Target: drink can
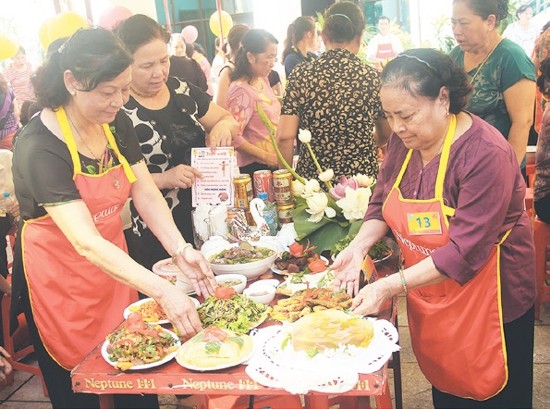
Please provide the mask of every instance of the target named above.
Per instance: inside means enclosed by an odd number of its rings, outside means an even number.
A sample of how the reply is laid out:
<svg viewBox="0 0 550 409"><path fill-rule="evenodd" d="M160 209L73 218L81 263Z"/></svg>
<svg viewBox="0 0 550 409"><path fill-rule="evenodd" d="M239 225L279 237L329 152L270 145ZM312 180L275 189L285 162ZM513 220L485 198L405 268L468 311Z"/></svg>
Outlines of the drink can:
<svg viewBox="0 0 550 409"><path fill-rule="evenodd" d="M274 202L273 195L273 183L272 172L269 170L258 170L253 173L254 195L256 197L258 197L259 193L264 192L268 194L268 199L270 202Z"/></svg>
<svg viewBox="0 0 550 409"><path fill-rule="evenodd" d="M283 224L290 223L293 221L292 216L292 210L293 212L295 206L293 202L286 202L288 203L277 204L277 211L279 226L282 226Z"/></svg>
<svg viewBox="0 0 550 409"><path fill-rule="evenodd" d="M280 169L273 172L273 195L274 199L277 204L287 204L293 200L292 189L292 183L293 177L289 170L284 169Z"/></svg>
<svg viewBox="0 0 550 409"><path fill-rule="evenodd" d="M253 196L252 181L250 175L245 174L234 175L233 182L235 190L235 207L243 209L248 209Z"/></svg>

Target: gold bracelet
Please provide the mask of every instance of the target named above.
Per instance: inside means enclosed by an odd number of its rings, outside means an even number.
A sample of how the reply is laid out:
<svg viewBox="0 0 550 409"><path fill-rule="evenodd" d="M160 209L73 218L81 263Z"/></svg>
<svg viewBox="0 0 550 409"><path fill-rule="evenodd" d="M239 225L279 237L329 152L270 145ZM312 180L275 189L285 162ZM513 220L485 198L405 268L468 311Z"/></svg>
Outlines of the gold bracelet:
<svg viewBox="0 0 550 409"><path fill-rule="evenodd" d="M184 250L190 247L194 247L189 243L185 242L182 243L180 243L175 251L172 256L172 263L175 264L176 264L177 258L179 255L183 254Z"/></svg>
<svg viewBox="0 0 550 409"><path fill-rule="evenodd" d="M399 273L401 281L402 286L404 290L405 296L409 295L408 294L408 291L407 284L405 280L404 273L402 268L400 268L399 271Z"/></svg>

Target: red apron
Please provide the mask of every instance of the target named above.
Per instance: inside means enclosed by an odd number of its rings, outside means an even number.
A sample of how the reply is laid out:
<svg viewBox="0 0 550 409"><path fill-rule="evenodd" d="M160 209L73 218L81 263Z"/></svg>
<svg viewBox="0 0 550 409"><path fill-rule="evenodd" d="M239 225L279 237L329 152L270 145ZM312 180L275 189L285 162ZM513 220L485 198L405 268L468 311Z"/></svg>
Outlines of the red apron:
<svg viewBox="0 0 550 409"><path fill-rule="evenodd" d="M66 369L71 370L121 322L124 308L138 299L136 291L112 278L79 254L48 214L40 218L26 221L22 230L23 265L28 285L32 312L41 338L47 351L56 362ZM84 202L88 208L98 230L105 239L127 251L120 214L135 177L127 161L120 153L108 125L102 125L109 144L117 156L121 164L99 175L82 174L80 161L75 141L64 110L60 108L57 112L57 117L74 165L74 180Z"/></svg>
<svg viewBox="0 0 550 409"><path fill-rule="evenodd" d="M412 346L420 367L429 382L441 391L465 398L484 400L494 396L504 388L508 380L507 361L502 316L500 284L500 246L507 236L508 232L492 252L485 266L463 287L450 278L438 284L410 290L408 296L408 315ZM454 210L443 203L443 186L452 142L456 127L456 118L453 114L442 152L435 187L435 198L426 200L403 199L399 186L413 152L409 151L396 180L384 204L383 215L394 234L404 257L405 267L409 267L429 256L433 251L449 242L448 217L454 216Z"/></svg>
<svg viewBox="0 0 550 409"><path fill-rule="evenodd" d="M376 56L376 58L383 60L387 60L387 59L395 57L395 53L392 46L392 43L386 43L384 44L378 44Z"/></svg>

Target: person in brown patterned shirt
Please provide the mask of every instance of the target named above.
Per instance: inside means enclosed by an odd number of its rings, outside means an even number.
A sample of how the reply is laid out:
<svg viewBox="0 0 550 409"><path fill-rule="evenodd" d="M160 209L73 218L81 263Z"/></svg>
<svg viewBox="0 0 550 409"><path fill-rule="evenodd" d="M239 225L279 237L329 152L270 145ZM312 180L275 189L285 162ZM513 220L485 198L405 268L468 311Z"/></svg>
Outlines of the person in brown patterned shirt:
<svg viewBox="0 0 550 409"><path fill-rule="evenodd" d="M360 47L362 34L365 26L364 16L360 8L352 2L339 2L330 7L325 14L325 23L322 33L323 40L328 50L314 61L301 64L292 71L287 82L277 134L277 139L282 153L288 163L292 161L293 145L299 128L309 130L312 135L311 146L323 170L332 168L336 179L343 175L350 176L360 173L375 177L378 173L377 146L375 139L375 128L383 140L389 135L389 128L383 115L379 95L380 82L378 73L371 67L361 61L356 55ZM306 178L314 178L319 175L306 146L301 145L296 172Z"/></svg>

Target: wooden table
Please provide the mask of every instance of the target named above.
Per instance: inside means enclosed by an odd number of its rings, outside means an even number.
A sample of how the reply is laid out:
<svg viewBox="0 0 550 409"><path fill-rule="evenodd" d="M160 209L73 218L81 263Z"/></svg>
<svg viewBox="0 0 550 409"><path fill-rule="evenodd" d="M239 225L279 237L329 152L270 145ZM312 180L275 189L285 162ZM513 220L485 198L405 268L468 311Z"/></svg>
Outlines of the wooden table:
<svg viewBox="0 0 550 409"><path fill-rule="evenodd" d="M246 396L273 395L290 395L286 390L265 387L252 380L246 373L243 365L222 370L205 372L190 371L180 366L175 360L158 367L140 371L121 372L105 362L101 354L101 345L99 345L72 371L72 387L75 392L84 393L93 393L99 395L101 409L113 408L113 394L136 394L209 395L242 395ZM312 392L304 396L305 409L326 409L338 399L355 396L354 408L369 408L369 397L373 397L377 408L393 408L388 383L388 361L380 370L370 374L361 374L359 382L354 389L334 397L324 393ZM395 300L378 317L395 322L396 305Z"/></svg>

